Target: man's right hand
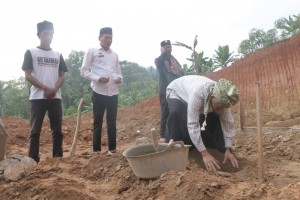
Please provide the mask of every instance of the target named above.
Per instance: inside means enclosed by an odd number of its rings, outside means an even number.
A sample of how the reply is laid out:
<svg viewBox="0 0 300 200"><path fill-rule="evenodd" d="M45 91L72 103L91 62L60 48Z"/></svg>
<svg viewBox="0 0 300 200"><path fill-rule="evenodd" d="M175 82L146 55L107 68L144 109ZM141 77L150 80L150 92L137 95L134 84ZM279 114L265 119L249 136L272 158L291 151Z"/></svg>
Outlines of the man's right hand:
<svg viewBox="0 0 300 200"><path fill-rule="evenodd" d="M47 99L51 99L55 97L56 93L57 92L53 89L45 86L43 89L44 91L44 97Z"/></svg>
<svg viewBox="0 0 300 200"><path fill-rule="evenodd" d="M99 78L98 82L107 83L109 81L109 77L103 77Z"/></svg>
<svg viewBox="0 0 300 200"><path fill-rule="evenodd" d="M201 154L203 158L203 161L205 165L207 170L212 169L216 171L218 169L220 169L220 167L218 163L220 162L214 158L207 150L203 150L205 151L201 151Z"/></svg>

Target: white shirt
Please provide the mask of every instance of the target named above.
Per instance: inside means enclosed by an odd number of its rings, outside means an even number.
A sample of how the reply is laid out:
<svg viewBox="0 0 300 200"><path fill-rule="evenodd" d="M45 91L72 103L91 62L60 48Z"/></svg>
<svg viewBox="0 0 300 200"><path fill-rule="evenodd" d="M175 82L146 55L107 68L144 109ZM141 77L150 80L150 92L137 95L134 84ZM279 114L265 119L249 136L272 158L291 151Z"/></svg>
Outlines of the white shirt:
<svg viewBox="0 0 300 200"><path fill-rule="evenodd" d="M82 65L80 69L80 75L90 80L91 80L91 87L93 90L95 92L102 95L111 96L115 95L119 93L118 86L114 81L115 79L119 78L123 79L119 62L118 56L115 52L110 49L106 51L102 48L90 48L85 54ZM105 83L98 81L103 77L109 77L109 82Z"/></svg>
<svg viewBox="0 0 300 200"><path fill-rule="evenodd" d="M22 69L27 69L32 67L32 76L33 76L39 81L43 84L51 88L54 88L58 80L59 76L59 70L68 71L65 67L61 69L60 70L60 65L66 66L65 65L65 63L60 63L65 61L61 59L61 53L58 52L53 50L46 51L39 48L33 48L28 50L30 51L32 58L32 66L23 66L26 67ZM41 99L45 99L44 94L44 90L43 90L32 85L30 89L30 94L29 99L32 100ZM53 98L57 99L61 99L61 89L59 89L56 93L55 97ZM26 57L26 59L30 59L28 58Z"/></svg>
<svg viewBox="0 0 300 200"><path fill-rule="evenodd" d="M187 124L190 137L192 141L196 148L200 151L207 150L202 140L199 119L200 114L204 114L204 100L208 95L208 87L216 82L205 77L194 75L190 75L188 76L184 76L175 80L168 85L166 93L168 98L173 98L179 100L187 105ZM219 112L221 127L222 127L225 144L225 147L232 147L232 138L235 134L234 123L230 108L224 108L220 114Z"/></svg>

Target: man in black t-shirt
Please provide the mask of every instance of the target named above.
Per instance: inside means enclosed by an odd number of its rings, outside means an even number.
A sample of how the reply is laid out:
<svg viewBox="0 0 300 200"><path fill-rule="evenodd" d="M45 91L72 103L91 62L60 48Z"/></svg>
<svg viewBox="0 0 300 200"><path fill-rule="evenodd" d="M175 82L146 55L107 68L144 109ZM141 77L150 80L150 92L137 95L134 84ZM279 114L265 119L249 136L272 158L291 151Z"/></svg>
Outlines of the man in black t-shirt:
<svg viewBox="0 0 300 200"><path fill-rule="evenodd" d="M27 50L25 53L22 69L25 73L25 77L28 82L32 84L29 97L30 103L30 124L31 128L29 150L29 156L39 163L40 158L39 155L39 144L40 134L44 118L47 110L50 123L50 127L52 131L53 153L53 157L63 157L62 142L63 142L62 125L62 120L61 87L65 80L65 74L68 70L64 60L62 54L56 51L52 50L50 46L53 38L54 31L53 24L47 21L44 21L37 24L37 35L40 40L40 46Z"/></svg>

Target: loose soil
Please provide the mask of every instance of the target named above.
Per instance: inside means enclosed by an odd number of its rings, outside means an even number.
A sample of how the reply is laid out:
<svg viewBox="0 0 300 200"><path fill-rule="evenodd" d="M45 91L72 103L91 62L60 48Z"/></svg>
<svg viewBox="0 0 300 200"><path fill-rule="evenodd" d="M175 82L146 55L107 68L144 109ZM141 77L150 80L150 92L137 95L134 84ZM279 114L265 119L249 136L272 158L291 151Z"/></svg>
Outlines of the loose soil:
<svg viewBox="0 0 300 200"><path fill-rule="evenodd" d="M257 151L257 138L255 133L245 133L238 131L234 141L233 150L239 162L239 169L233 169L229 163L221 164L221 170L217 172L204 170L201 155L195 150L191 150L189 154L189 161L185 171L171 171L164 174L159 179L149 180L141 179L135 176L126 159L122 154L125 149L133 145L136 139L140 137L149 136L151 128L159 129L160 110L158 97L156 96L133 107L120 108L118 112L117 124L118 134L118 152L111 156L107 155L107 146L105 133L106 127L103 128L103 149L101 153L94 154L91 149L92 133L92 114L90 113L82 116L80 131L75 157L69 157L71 147L76 127L76 117L68 117L63 119L64 147L64 158L52 158L52 146L49 122L46 118L41 132L40 149L41 162L28 174L17 182L0 181L0 199L6 200L13 199L62 199L66 200L99 199L107 200L112 199L132 199L136 200L145 199L151 200L158 199L209 199L218 200L277 199L300 200L300 131L293 130L277 133L268 132L263 134L264 174L264 181L258 180ZM12 117L4 117L2 119L10 136L7 149L8 157L15 154L27 155L28 148L29 126L28 120ZM264 123L274 120L284 120L282 115L275 119L273 115L263 113ZM223 155L216 152L212 152L222 163ZM247 116L249 120L255 119L255 115ZM299 112L295 114L295 110L291 110L292 114L299 116ZM286 109L284 113L289 113Z"/></svg>

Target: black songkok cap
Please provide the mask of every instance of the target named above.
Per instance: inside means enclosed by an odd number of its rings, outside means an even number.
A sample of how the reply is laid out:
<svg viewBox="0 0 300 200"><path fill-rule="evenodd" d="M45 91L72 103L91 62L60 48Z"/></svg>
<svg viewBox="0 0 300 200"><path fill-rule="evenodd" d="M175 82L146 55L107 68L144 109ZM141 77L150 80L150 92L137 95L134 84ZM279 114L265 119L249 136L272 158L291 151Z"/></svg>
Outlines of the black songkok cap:
<svg viewBox="0 0 300 200"><path fill-rule="evenodd" d="M102 36L103 34L107 34L112 35L112 28L108 27L103 27L105 28L101 28L100 31L99 35Z"/></svg>
<svg viewBox="0 0 300 200"><path fill-rule="evenodd" d="M172 45L171 44L170 40L165 40L160 43L162 48L163 47L164 47L168 45Z"/></svg>
<svg viewBox="0 0 300 200"><path fill-rule="evenodd" d="M41 22L37 24L37 30L38 34L45 30L54 30L53 25L54 24L50 22L45 20L46 21Z"/></svg>

